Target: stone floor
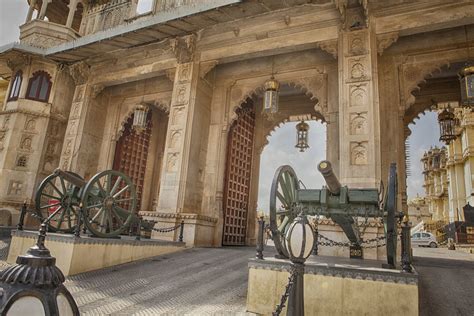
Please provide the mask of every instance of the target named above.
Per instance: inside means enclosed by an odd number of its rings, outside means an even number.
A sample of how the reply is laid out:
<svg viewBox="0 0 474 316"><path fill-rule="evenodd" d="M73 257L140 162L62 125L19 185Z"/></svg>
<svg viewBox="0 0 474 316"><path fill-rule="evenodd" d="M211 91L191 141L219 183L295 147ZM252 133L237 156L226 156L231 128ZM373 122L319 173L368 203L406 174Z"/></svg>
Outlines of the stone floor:
<svg viewBox="0 0 474 316"><path fill-rule="evenodd" d="M82 315L245 315L247 284L247 260L255 255L255 249L251 247L233 247L231 248L196 248L141 261L69 277L65 284L77 301ZM472 296L474 289L474 255L445 249L415 248L414 252L416 268L420 275L420 315L440 316L449 315L473 315L474 303ZM0 239L0 271L7 266L5 261L9 243L9 239ZM274 253L272 247L266 247L266 255L270 256Z"/></svg>

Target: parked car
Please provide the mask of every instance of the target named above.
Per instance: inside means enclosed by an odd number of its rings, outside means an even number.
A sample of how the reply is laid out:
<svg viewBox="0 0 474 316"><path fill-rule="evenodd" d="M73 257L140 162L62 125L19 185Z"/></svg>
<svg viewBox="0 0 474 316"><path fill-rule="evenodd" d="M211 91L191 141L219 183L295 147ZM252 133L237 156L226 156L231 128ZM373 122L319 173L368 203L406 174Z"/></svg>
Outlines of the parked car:
<svg viewBox="0 0 474 316"><path fill-rule="evenodd" d="M432 233L424 232L420 232L416 233L411 236L411 240L412 246L424 246L433 248L437 248L438 244L436 238Z"/></svg>

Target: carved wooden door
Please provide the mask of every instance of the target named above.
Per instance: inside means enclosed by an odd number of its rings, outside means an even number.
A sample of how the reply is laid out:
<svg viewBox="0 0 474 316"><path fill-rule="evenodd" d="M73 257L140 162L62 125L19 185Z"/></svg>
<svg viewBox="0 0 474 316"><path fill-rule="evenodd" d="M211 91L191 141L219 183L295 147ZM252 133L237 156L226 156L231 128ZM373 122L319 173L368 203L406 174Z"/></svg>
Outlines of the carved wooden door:
<svg viewBox="0 0 474 316"><path fill-rule="evenodd" d="M130 177L135 186L137 195L137 211L139 211L141 206L141 201L147 161L149 144L150 140L152 124L151 117L151 111L148 111L147 122L147 126L145 130L138 134L132 127L133 121L133 115L127 119L122 131L122 134L117 142L115 152L113 167L113 169L123 172ZM128 202L122 202L124 208L128 207Z"/></svg>
<svg viewBox="0 0 474 316"><path fill-rule="evenodd" d="M250 186L250 180L251 176L255 120L255 113L251 102L238 111L238 117L231 127L229 132L228 139L224 197L224 216L223 245L245 245L245 241L247 229L247 220L249 204Z"/></svg>

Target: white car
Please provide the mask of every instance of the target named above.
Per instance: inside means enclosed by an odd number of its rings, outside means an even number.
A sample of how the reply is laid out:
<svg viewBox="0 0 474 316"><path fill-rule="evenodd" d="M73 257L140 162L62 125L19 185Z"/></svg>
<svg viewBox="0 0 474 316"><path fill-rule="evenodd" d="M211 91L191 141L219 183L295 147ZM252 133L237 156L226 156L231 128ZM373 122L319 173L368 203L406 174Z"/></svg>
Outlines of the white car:
<svg viewBox="0 0 474 316"><path fill-rule="evenodd" d="M424 232L420 232L416 233L411 236L411 240L412 246L425 246L433 248L437 248L438 246L438 242L437 244L436 238L432 233Z"/></svg>

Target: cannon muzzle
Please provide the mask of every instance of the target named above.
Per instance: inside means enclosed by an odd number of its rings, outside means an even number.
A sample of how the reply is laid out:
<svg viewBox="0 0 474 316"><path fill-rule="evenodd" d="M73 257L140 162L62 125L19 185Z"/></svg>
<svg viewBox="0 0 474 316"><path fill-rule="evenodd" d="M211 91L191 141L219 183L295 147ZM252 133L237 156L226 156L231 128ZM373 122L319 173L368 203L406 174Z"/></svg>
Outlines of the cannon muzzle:
<svg viewBox="0 0 474 316"><path fill-rule="evenodd" d="M330 162L326 160L322 160L318 165L318 169L324 178L328 189L332 194L337 195L340 193L341 185L339 181L333 171L332 166Z"/></svg>

